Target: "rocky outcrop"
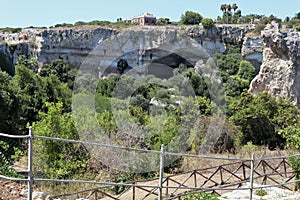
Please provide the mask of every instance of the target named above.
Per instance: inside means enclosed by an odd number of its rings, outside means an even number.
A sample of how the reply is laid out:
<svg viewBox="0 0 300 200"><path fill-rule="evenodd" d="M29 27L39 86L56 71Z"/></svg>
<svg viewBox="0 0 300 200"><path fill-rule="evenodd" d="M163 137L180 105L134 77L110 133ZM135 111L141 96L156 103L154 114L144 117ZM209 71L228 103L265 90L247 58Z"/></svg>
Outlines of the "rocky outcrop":
<svg viewBox="0 0 300 200"><path fill-rule="evenodd" d="M0 51L10 60L13 65L16 63L16 59L20 54L25 55L29 58L32 57L36 57L39 62L46 63L56 59L62 59L68 62L75 68L79 68L86 57L96 46L100 45L106 39L114 35L127 31L131 31L137 35L143 32L147 32L153 34L150 39L151 43L158 46L166 41L166 36L174 35L178 34L187 36L197 41L208 54L221 53L225 51L225 43L242 43L244 35L252 28L246 26L244 27L226 26L222 27L215 27L210 29L206 29L194 27L190 27L183 29L177 26L166 26L162 27L156 26L146 26L142 27L135 27L130 29L120 30L116 30L109 28L75 28L43 30L31 29L25 29L18 33L0 33ZM133 65L138 57L145 63L151 61L147 58L153 58L157 55L163 55L165 58L165 52L157 51L153 47L151 51L142 51L146 49L141 49L138 51L130 51L130 45L129 43L126 52L127 60ZM141 46L145 46L142 41ZM9 50L14 49L14 51ZM174 62L173 64L178 64Z"/></svg>
<svg viewBox="0 0 300 200"><path fill-rule="evenodd" d="M38 57L38 61L44 63L48 63L56 59L61 59L65 61L70 63L74 68L79 68L82 63L88 54L102 41L119 32L113 29L105 28L95 28L93 29L75 29L53 30L45 30L41 33L42 37L40 53Z"/></svg>
<svg viewBox="0 0 300 200"><path fill-rule="evenodd" d="M243 39L243 43L241 52L244 59L248 60L256 69L258 73L263 60L263 42L261 37L259 36L245 36Z"/></svg>
<svg viewBox="0 0 300 200"><path fill-rule="evenodd" d="M299 65L300 61L299 57L300 43L300 33L295 31L291 31L287 33L283 33L279 31L278 25L274 22L270 23L262 32L262 37L264 45L263 56L263 62L258 75L252 81L250 87L250 91L255 95L261 92L265 91L269 93L275 97L289 97L300 108L300 74Z"/></svg>
<svg viewBox="0 0 300 200"><path fill-rule="evenodd" d="M41 32L41 31L33 29L25 29L18 33L12 33L0 32L0 52L6 57L8 61L10 61L13 66L16 64L17 58L17 57L21 55L25 55L28 58L34 57L36 58L39 56L40 50L42 46L41 41L42 41Z"/></svg>

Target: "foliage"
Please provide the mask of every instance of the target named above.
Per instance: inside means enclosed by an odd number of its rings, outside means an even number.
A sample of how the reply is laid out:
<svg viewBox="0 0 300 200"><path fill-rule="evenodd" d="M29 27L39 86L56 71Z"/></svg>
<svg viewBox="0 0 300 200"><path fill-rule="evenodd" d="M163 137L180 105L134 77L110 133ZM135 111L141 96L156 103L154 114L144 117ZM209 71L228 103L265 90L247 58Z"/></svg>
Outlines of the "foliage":
<svg viewBox="0 0 300 200"><path fill-rule="evenodd" d="M267 191L262 189L259 189L255 191L255 194L259 196L263 196L267 195Z"/></svg>
<svg viewBox="0 0 300 200"><path fill-rule="evenodd" d="M203 26L203 27L207 29L212 27L214 25L214 21L210 18L203 18L201 22Z"/></svg>
<svg viewBox="0 0 300 200"><path fill-rule="evenodd" d="M138 23L129 23L122 20L122 18L120 18L115 22L105 21L95 20L88 22L79 21L74 24L74 26L100 26L117 27L121 27L136 26L140 24Z"/></svg>
<svg viewBox="0 0 300 200"><path fill-rule="evenodd" d="M262 30L265 30L263 29L267 26L264 24L258 24L257 26L256 24L255 30L254 28L253 33L258 34L256 35L260 35Z"/></svg>
<svg viewBox="0 0 300 200"><path fill-rule="evenodd" d="M300 178L300 157L298 156L294 157L290 157L289 160L289 161L292 167L293 171L293 172L295 175L295 180L299 180ZM299 190L300 186L300 183L298 182L296 183L295 184L295 189L296 191Z"/></svg>
<svg viewBox="0 0 300 200"><path fill-rule="evenodd" d="M22 65L27 67L31 70L36 73L38 72L39 66L37 61L36 58L33 58L27 59L25 55L22 55L17 58L17 63L15 64L20 65Z"/></svg>
<svg viewBox="0 0 300 200"><path fill-rule="evenodd" d="M129 66L126 60L122 59L118 61L117 65L117 69L120 74L123 74L126 69L128 69Z"/></svg>
<svg viewBox="0 0 300 200"><path fill-rule="evenodd" d="M19 33L22 31L22 28L15 28L8 27L4 28L0 28L0 31L4 32Z"/></svg>
<svg viewBox="0 0 300 200"><path fill-rule="evenodd" d="M190 193L186 196L180 198L180 199L185 200L217 200L219 199L217 195L216 194L212 194L204 192L200 192L196 193Z"/></svg>
<svg viewBox="0 0 300 200"><path fill-rule="evenodd" d="M38 161L34 167L38 169L42 170L43 174L48 178L65 178L70 177L80 170L84 170L86 166L88 156L85 149L80 145L58 141L53 141L42 139L44 140L37 140L36 143L35 153L39 157ZM58 138L56 137L67 139L79 140L78 134L74 124L74 121L71 114L67 113L63 113L63 104L60 102L56 103L45 103L48 109L47 113L43 112L39 113L41 120L37 122L33 123L33 130L36 135L51 137Z"/></svg>
<svg viewBox="0 0 300 200"><path fill-rule="evenodd" d="M58 78L61 82L66 83L68 84L69 88L73 89L73 83L75 79L77 71L78 70L72 69L71 69L69 64L66 62L62 60L54 60L49 64L44 64L41 69L40 74L41 77L46 77L51 75L52 74L58 77Z"/></svg>
<svg viewBox="0 0 300 200"><path fill-rule="evenodd" d="M237 23L239 19L241 16L241 10L237 10L238 8L237 4L235 2L234 4L230 5L232 4L222 4L220 7L220 9L223 13L223 22L226 23ZM233 10L234 12L231 11Z"/></svg>
<svg viewBox="0 0 300 200"><path fill-rule="evenodd" d="M180 23L186 25L193 25L201 23L201 21L203 18L200 14L192 11L186 11L181 17Z"/></svg>
<svg viewBox="0 0 300 200"><path fill-rule="evenodd" d="M11 167L9 162L3 153L0 150L0 175L4 176L17 178L20 177L18 178L22 178L24 177L16 173L16 171Z"/></svg>
<svg viewBox="0 0 300 200"><path fill-rule="evenodd" d="M244 60L240 62L239 69L237 75L241 78L251 81L255 76L256 75L255 68L249 61L247 61Z"/></svg>
<svg viewBox="0 0 300 200"><path fill-rule="evenodd" d="M38 115L39 111L46 111L45 102L49 101L56 102L60 100L64 102L64 106L65 111L70 111L71 107L71 91L65 84L61 83L55 75L50 75L49 77L43 78L36 74L25 66L21 65L22 66L16 66L16 74L10 83L15 90L16 90L16 94L20 103L21 117L20 121L20 125L25 128L26 123L31 123L39 119Z"/></svg>
<svg viewBox="0 0 300 200"><path fill-rule="evenodd" d="M241 139L241 143L245 144L249 141L256 145L268 145L269 149L274 149L277 147L283 148L285 143L285 139L280 135L286 135L281 131L294 124L299 120L298 117L299 113L298 109L287 100L280 98L277 100L269 95L265 93L260 93L254 97L251 93L243 92L240 99L233 102L229 105L229 114L231 115L230 120L235 124L241 128L243 135Z"/></svg>
<svg viewBox="0 0 300 200"><path fill-rule="evenodd" d="M157 25L167 25L171 23L169 18L158 18L156 22Z"/></svg>
<svg viewBox="0 0 300 200"><path fill-rule="evenodd" d="M14 75L14 71L12 63L8 58L9 57L5 56L1 51L0 53L0 70L2 70L6 72L11 75Z"/></svg>

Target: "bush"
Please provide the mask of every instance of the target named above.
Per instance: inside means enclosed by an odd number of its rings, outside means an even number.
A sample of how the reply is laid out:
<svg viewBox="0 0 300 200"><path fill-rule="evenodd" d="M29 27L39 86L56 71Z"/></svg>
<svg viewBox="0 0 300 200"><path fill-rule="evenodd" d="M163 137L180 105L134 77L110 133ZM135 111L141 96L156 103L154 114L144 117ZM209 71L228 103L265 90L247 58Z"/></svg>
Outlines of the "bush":
<svg viewBox="0 0 300 200"><path fill-rule="evenodd" d="M10 166L9 162L1 151L0 152L0 175L2 175L10 177L21 177L20 175L16 173L14 169Z"/></svg>
<svg viewBox="0 0 300 200"><path fill-rule="evenodd" d="M260 35L262 30L265 30L263 29L267 26L264 24L258 24L253 31L253 33L258 34L256 35Z"/></svg>
<svg viewBox="0 0 300 200"><path fill-rule="evenodd" d="M75 144L58 141L42 140L36 140L35 143L35 154L39 158L34 167L36 169L41 170L44 175L48 178L66 178L71 177L77 173L85 170L87 166L88 154L83 146L79 144ZM61 102L55 103L45 103L48 108L48 113L39 113L41 121L37 122L33 124L33 129L35 134L50 137L79 140L79 136L76 129L74 121L71 114L67 113L63 113L63 106Z"/></svg>
<svg viewBox="0 0 300 200"><path fill-rule="evenodd" d="M212 194L204 192L201 192L197 193L190 193L186 196L180 199L185 200L218 200L218 196L216 194Z"/></svg>
<svg viewBox="0 0 300 200"><path fill-rule="evenodd" d="M203 18L200 14L192 11L186 11L184 15L181 16L180 24L181 22L181 24L190 25L199 24Z"/></svg>
<svg viewBox="0 0 300 200"><path fill-rule="evenodd" d="M295 29L298 31L300 31L300 25L296 25L298 26L295 26Z"/></svg>
<svg viewBox="0 0 300 200"><path fill-rule="evenodd" d="M214 25L214 21L210 18L204 18L204 20L203 18L201 22L203 27L207 29L212 27Z"/></svg>

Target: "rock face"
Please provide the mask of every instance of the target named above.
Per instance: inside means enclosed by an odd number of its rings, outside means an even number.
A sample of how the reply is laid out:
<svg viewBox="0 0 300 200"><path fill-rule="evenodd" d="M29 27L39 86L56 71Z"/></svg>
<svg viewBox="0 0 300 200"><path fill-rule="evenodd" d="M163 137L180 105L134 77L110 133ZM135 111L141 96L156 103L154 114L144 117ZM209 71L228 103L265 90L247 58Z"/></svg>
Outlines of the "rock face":
<svg viewBox="0 0 300 200"><path fill-rule="evenodd" d="M283 33L279 31L278 24L274 23L268 24L264 31L261 33L264 45L263 56L263 62L259 73L252 81L250 87L250 91L255 95L260 92L266 91L275 97L288 97L300 108L300 72L299 67L300 33L295 31L291 31L287 33Z"/></svg>
<svg viewBox="0 0 300 200"><path fill-rule="evenodd" d="M62 59L68 62L75 68L79 68L86 57L94 48L100 45L108 38L128 30L116 30L108 28L70 28L72 29L48 30L26 29L19 33L0 33L0 51L14 66L16 63L16 58L20 55L25 55L29 58L34 56L40 63L46 63L56 59ZM152 32L152 36L148 38L154 46L158 46L166 41L166 36L170 36L178 34L187 36L198 42L206 51L209 55L213 55L215 53L221 53L225 51L225 43L242 43L244 36L251 28L246 26L244 27L235 27L229 26L221 27L217 27L207 30L207 29L191 27L183 30L181 27L169 26L162 27L156 26L143 27L135 27L130 30L137 35L142 32L143 32L147 35ZM126 47L122 47L123 49L127 48L126 51L127 61L132 64L137 62L136 59L139 59L146 63L153 59L156 56L166 56L166 52L156 51L153 47L151 51L145 51L141 48L136 51L129 52L130 44ZM142 41L141 46L145 46ZM175 61L170 58L170 62ZM141 56L143 58L137 58ZM173 64L178 64L174 62Z"/></svg>
<svg viewBox="0 0 300 200"><path fill-rule="evenodd" d="M257 36L245 36L243 40L242 51L242 56L247 60L255 67L258 72L259 70L263 60L263 42L261 37Z"/></svg>
<svg viewBox="0 0 300 200"><path fill-rule="evenodd" d="M95 29L89 29L75 30L71 29L63 30L46 30L41 33L42 37L40 53L38 57L38 61L44 63L48 63L52 61L50 60L61 59L70 63L74 68L79 68L81 64L89 53L102 41L111 36L119 32L113 29L101 28L97 28Z"/></svg>

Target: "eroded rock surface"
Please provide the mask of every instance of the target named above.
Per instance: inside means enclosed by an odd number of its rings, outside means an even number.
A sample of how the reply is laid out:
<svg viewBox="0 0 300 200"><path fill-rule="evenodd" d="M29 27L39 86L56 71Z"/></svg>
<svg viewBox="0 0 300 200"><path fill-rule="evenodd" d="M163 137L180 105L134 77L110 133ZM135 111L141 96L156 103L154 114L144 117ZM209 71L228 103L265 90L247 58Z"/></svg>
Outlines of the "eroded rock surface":
<svg viewBox="0 0 300 200"><path fill-rule="evenodd" d="M265 91L269 93L275 97L284 97L289 98L300 108L300 74L299 67L300 33L293 30L287 33L283 33L279 31L278 25L274 22L270 23L262 32L262 37L264 45L263 56L263 62L259 73L252 81L250 85L250 91L255 95L261 92Z"/></svg>

